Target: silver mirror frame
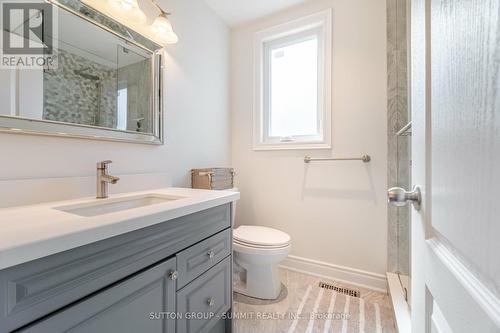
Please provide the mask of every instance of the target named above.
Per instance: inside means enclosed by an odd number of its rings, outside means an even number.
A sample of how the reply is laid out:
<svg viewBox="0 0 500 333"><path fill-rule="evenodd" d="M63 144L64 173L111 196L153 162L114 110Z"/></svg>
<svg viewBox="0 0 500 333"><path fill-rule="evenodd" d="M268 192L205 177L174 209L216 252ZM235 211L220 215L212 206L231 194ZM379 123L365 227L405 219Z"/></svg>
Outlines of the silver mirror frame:
<svg viewBox="0 0 500 333"><path fill-rule="evenodd" d="M136 46L141 48L151 55L152 66L153 94L153 134L120 130L110 128L52 121L0 115L0 133L50 136L133 143L157 145L162 145L164 141L163 110L163 72L162 46L152 41L108 17L89 6L78 0L45 0L61 9L69 12ZM114 30L111 28L119 28Z"/></svg>

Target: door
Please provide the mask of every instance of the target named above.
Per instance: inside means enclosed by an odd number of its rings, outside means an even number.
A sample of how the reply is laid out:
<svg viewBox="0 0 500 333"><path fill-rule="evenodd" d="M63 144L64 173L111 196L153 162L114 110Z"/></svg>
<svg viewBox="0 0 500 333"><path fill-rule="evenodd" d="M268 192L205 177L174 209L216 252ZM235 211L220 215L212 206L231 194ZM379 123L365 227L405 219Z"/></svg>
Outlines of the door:
<svg viewBox="0 0 500 333"><path fill-rule="evenodd" d="M498 192L500 182L500 0L411 0L411 73L413 172L413 183L421 186L422 194L422 208L418 211L414 208L412 216L412 332L457 332L477 333L500 332L500 205Z"/></svg>
<svg viewBox="0 0 500 333"><path fill-rule="evenodd" d="M49 317L20 331L38 333L56 333L63 332L96 333L174 333L175 329L175 318L171 315L175 313L176 291L176 259L173 258L135 275Z"/></svg>

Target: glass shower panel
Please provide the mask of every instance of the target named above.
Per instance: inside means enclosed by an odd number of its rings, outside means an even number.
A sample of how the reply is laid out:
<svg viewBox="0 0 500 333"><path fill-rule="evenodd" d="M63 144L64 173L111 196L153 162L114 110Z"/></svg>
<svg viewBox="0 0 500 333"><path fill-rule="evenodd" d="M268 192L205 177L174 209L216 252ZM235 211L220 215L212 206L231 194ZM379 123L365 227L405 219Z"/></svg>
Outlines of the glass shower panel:
<svg viewBox="0 0 500 333"><path fill-rule="evenodd" d="M396 222L397 252L396 259L397 265L397 272L408 303L410 298L411 260L411 205L407 205L403 207L397 207L396 217L397 223ZM397 148L398 152L397 169L398 186L407 189L411 189L411 127L407 129L400 131L397 136Z"/></svg>

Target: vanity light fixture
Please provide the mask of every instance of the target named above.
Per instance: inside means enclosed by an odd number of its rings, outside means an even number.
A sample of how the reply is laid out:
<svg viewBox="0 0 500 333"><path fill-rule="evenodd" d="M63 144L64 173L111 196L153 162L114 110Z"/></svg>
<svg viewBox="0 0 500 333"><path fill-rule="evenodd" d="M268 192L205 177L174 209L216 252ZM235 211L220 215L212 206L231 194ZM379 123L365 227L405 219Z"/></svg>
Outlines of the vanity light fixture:
<svg viewBox="0 0 500 333"><path fill-rule="evenodd" d="M147 19L145 14L140 8L138 4L137 0L108 0L108 7L112 14L116 16L121 17L132 23L143 24L145 23Z"/></svg>
<svg viewBox="0 0 500 333"><path fill-rule="evenodd" d="M151 26L151 28L159 40L160 41L165 44L174 44L178 42L178 36L174 31L172 26L168 18L169 13L165 12L154 0L150 0L156 7L160 12L159 16L156 18Z"/></svg>
<svg viewBox="0 0 500 333"><path fill-rule="evenodd" d="M139 6L137 0L108 0L108 8L112 15L123 18L132 23L141 24L145 24L147 19L146 16ZM178 42L178 37L174 31L172 26L168 18L169 13L165 12L158 4L155 0L149 0L158 10L160 14L154 21L150 27L150 29L158 41L164 44L174 44Z"/></svg>

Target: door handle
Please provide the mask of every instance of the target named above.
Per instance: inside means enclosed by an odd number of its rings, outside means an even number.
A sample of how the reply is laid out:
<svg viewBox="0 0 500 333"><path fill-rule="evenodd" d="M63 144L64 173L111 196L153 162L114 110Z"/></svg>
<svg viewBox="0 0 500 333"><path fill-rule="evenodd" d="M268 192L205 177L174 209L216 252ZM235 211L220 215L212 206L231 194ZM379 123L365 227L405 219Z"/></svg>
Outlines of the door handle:
<svg viewBox="0 0 500 333"><path fill-rule="evenodd" d="M412 203L414 208L418 211L421 207L421 203L422 199L420 188L418 186L414 186L412 191L407 191L402 188L398 187L393 187L388 190L388 202L393 205L398 207L402 207L408 204L408 203Z"/></svg>

